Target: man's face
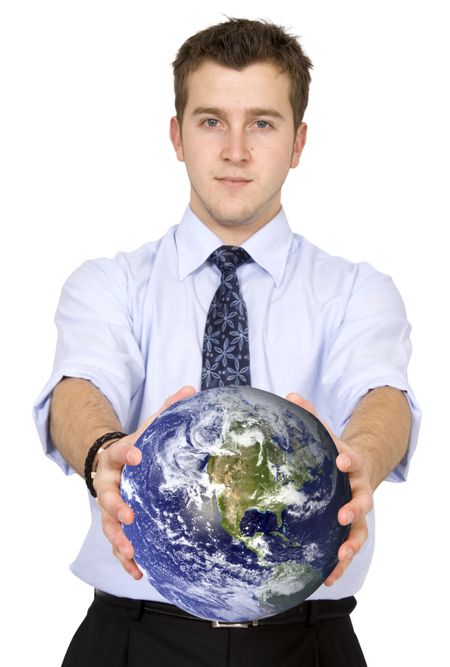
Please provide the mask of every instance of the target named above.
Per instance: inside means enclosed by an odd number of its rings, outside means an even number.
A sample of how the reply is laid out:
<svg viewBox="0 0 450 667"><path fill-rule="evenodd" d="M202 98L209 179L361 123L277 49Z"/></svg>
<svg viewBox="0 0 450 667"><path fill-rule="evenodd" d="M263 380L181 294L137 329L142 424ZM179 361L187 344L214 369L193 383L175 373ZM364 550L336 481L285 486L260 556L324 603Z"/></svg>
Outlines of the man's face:
<svg viewBox="0 0 450 667"><path fill-rule="evenodd" d="M281 188L290 169L297 166L306 138L306 126L303 122L296 133L294 129L293 112L289 99L290 81L288 76L269 63L252 64L241 72L207 61L188 77L188 98L181 129L176 118L171 118L171 137L178 159L185 162L191 186L191 207L194 213L218 235L244 229L246 238L265 224L279 212L281 204Z"/></svg>

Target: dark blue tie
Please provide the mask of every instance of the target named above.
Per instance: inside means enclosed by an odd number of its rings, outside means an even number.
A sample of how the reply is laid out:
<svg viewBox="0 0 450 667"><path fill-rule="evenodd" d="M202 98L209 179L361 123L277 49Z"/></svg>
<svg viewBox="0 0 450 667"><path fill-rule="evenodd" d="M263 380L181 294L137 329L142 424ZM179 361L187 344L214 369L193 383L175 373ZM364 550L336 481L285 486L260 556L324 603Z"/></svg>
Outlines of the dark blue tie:
<svg viewBox="0 0 450 667"><path fill-rule="evenodd" d="M250 365L247 312L245 304L240 293L237 268L243 264L252 260L249 254L242 248L235 246L221 246L208 257L208 263L216 265L221 272L221 281L210 305L206 321L203 345L203 355L201 385L201 390L213 387L244 385L250 385Z"/></svg>

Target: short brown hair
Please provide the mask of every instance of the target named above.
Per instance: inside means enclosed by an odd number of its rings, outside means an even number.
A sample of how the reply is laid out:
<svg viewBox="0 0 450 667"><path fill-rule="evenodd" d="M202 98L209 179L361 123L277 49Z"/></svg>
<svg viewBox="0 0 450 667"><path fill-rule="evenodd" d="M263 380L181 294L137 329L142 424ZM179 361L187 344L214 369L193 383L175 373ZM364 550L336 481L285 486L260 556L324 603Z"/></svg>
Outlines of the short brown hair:
<svg viewBox="0 0 450 667"><path fill-rule="evenodd" d="M291 82L290 99L293 111L295 130L301 124L308 101L311 62L302 49L296 36L288 34L284 28L264 20L254 20L229 18L228 22L217 24L195 34L186 40L180 48L172 65L174 72L175 106L178 120L181 126L183 115L187 102L187 80L189 74L199 68L204 61L212 61L223 66L239 70L258 62L271 62L288 74Z"/></svg>

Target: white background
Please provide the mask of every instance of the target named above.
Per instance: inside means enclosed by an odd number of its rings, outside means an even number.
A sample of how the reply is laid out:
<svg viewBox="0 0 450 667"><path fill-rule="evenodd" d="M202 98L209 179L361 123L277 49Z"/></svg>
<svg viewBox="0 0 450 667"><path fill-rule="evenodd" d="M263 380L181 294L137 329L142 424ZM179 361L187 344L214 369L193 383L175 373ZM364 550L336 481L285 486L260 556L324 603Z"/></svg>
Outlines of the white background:
<svg viewBox="0 0 450 667"><path fill-rule="evenodd" d="M283 203L294 230L330 252L356 261L366 260L393 277L404 298L413 330L414 353L409 376L424 411L420 442L406 485L384 484L376 491L378 531L375 559L352 618L370 666L447 665L446 628L439 603L448 597L448 442L446 380L448 373L448 254L447 247L449 162L448 34L444 0L374 0L271 2L264 1L163 3L86 0L29 2L12 0L0 4L0 107L2 351L2 592L0 604L7 612L7 629L2 622L2 665L59 665L66 648L91 599L91 589L68 572L68 564L75 558L90 520L84 484L79 477L66 478L53 463L43 457L30 415L32 403L51 371L55 336L53 317L62 282L84 259L130 250L161 235L180 219L188 200L188 184L183 165L176 161L168 136L169 118L173 113L171 64L182 41L195 32L230 16L271 19L298 34L314 65L310 104L305 119L309 125L308 141L300 167L288 176Z"/></svg>

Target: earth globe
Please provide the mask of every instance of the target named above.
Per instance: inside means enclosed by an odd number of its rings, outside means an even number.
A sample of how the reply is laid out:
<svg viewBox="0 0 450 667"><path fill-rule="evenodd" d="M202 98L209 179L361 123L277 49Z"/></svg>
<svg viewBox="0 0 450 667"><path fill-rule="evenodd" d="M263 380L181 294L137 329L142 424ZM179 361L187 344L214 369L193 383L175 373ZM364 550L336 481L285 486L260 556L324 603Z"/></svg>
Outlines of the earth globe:
<svg viewBox="0 0 450 667"><path fill-rule="evenodd" d="M167 601L200 618L222 622L248 622L277 614L301 603L319 587L337 564L337 551L350 529L337 523L338 510L352 498L348 476L337 469L335 462L337 451L334 442L320 421L306 410L272 393L249 387L228 387L203 390L174 404L160 414L138 439L136 445L142 452L142 462L136 466L124 466L120 494L135 512L134 523L122 526L135 551L135 561L149 581Z"/></svg>

